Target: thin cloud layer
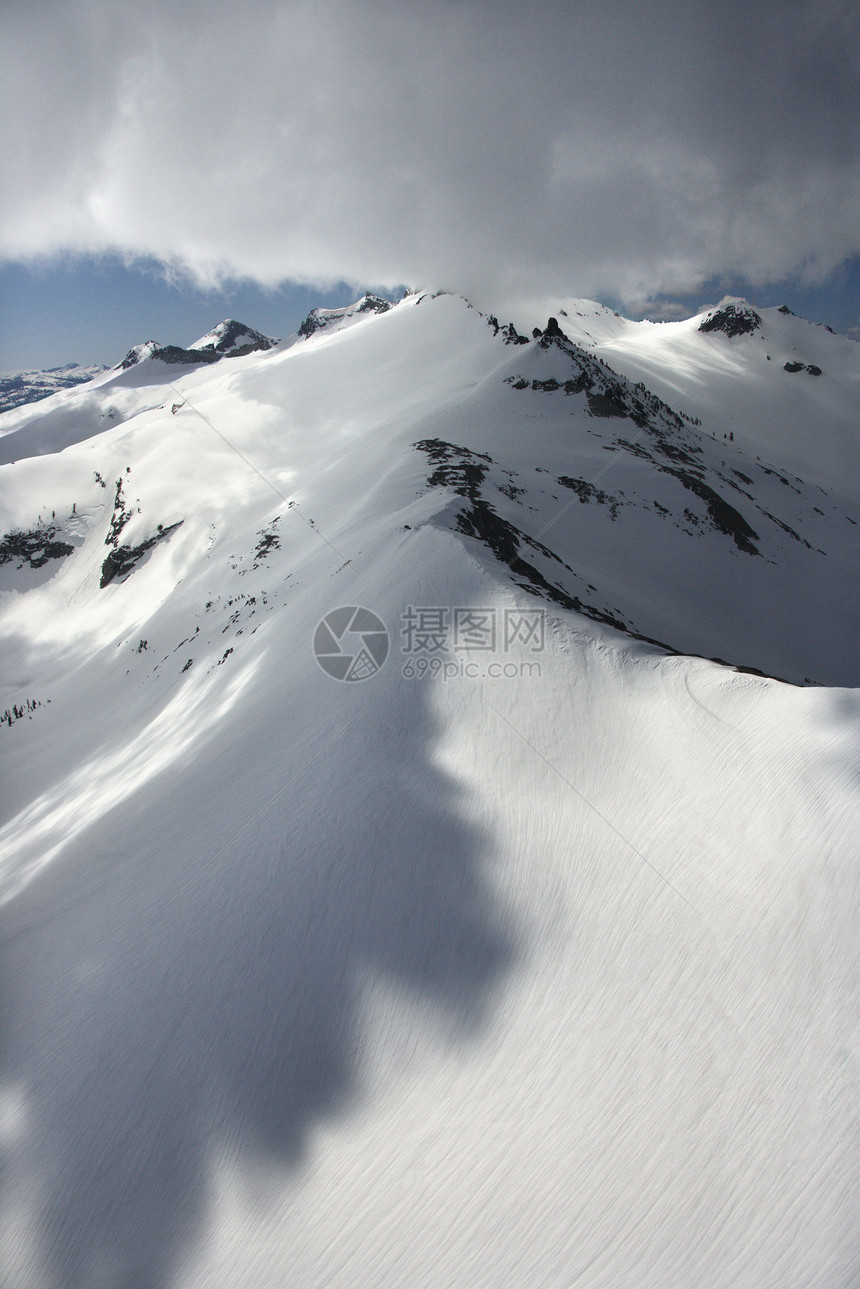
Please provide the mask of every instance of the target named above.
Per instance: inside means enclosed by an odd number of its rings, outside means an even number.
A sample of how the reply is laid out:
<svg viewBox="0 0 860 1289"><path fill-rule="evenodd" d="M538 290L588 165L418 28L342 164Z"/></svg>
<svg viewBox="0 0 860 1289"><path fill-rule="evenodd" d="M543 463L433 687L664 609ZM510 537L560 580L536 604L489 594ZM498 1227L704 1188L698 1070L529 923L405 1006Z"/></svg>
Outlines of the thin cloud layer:
<svg viewBox="0 0 860 1289"><path fill-rule="evenodd" d="M707 279L730 273L764 283L792 274L815 282L860 248L860 9L849 0L674 3L543 3L317 0L117 5L111 0L43 1L40 5L8 3L4 13L2 257L22 260L66 251L151 256L204 285L243 275L269 285L278 281L430 284L512 301L549 290L575 294L612 294L634 304L660 293L694 292Z"/></svg>

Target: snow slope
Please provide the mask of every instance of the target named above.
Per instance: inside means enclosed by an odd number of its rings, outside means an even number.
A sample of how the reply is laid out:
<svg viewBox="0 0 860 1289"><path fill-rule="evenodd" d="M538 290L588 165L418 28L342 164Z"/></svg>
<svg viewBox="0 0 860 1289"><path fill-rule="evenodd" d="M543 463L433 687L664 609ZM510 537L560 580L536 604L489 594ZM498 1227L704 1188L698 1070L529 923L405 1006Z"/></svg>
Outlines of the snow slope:
<svg viewBox="0 0 860 1289"><path fill-rule="evenodd" d="M1 567L3 800L0 872L0 1184L4 1189L0 1266L14 1288L277 1286L624 1287L847 1286L856 1280L858 694L856 690L856 485L835 468L803 481L784 465L778 439L767 455L689 421L549 328L523 344L458 298L440 294L362 310L264 351L186 369L151 359L1 420L7 464L0 471L5 532L30 536ZM331 679L312 655L317 623L335 608L363 604L389 627L390 653L376 674L352 684ZM505 628L523 621L544 631L506 639Z"/></svg>
<svg viewBox="0 0 860 1289"><path fill-rule="evenodd" d="M569 338L600 355L617 370L635 381L640 380L677 409L699 417L718 439L731 431L735 442L747 452L768 459L778 453L780 464L812 483L839 487L843 479L854 480L860 471L860 355L856 341L778 308L754 308L745 301L728 297L717 308L681 322L632 322L591 301L568 300L547 309L552 312L566 311L559 319ZM727 307L753 314L761 320L751 333L729 336L720 328L704 333L701 326Z"/></svg>

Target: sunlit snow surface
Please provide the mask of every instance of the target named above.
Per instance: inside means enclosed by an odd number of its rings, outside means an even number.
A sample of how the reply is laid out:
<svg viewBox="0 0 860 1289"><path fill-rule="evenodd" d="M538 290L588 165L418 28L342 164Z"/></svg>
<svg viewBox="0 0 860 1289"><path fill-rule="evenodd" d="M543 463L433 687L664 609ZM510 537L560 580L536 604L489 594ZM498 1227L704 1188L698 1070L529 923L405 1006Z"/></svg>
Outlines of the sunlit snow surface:
<svg viewBox="0 0 860 1289"><path fill-rule="evenodd" d="M556 343L513 344L459 298L423 296L385 312L349 310L308 337L199 370L148 361L0 417L4 533L52 526L74 552L36 567L0 567L1 706L24 714L0 725L3 786L0 874L0 1278L15 1289L377 1289L736 1289L848 1288L858 1274L857 860L860 714L856 595L858 346L764 309L765 338L700 334L697 319L655 332L563 302L553 309L567 337L692 419L641 426L584 392L564 393L573 359ZM448 653L448 675L410 675L403 616L414 607L546 612L544 648ZM392 648L380 672L356 684L335 682L313 658L314 628L333 608L364 604L388 624ZM142 551L129 572L101 586L113 523L118 547ZM752 555L734 519L722 531L713 491L756 533ZM784 373L792 348L823 375ZM488 675L492 657L515 666L517 677ZM434 467L432 442L458 449Z"/></svg>

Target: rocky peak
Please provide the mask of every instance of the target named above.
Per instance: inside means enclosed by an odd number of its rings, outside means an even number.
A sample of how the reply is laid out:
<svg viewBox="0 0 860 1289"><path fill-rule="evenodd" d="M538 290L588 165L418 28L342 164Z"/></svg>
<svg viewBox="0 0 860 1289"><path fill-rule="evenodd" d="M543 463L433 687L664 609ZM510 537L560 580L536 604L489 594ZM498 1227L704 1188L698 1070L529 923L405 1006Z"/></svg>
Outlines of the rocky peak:
<svg viewBox="0 0 860 1289"><path fill-rule="evenodd" d="M308 338L319 331L349 320L359 314L370 313L385 313L393 307L392 303L377 295L368 293L358 301L351 305L337 309L313 308L298 329L298 336Z"/></svg>
<svg viewBox="0 0 860 1289"><path fill-rule="evenodd" d="M122 369L126 370L148 359L157 359L168 364L185 365L216 362L221 354L209 350L187 349L173 345L162 346L154 341L149 341L144 344L133 347L118 366Z"/></svg>
<svg viewBox="0 0 860 1289"><path fill-rule="evenodd" d="M234 319L227 319L217 324L212 331L191 346L192 350L213 351L220 356L236 357L255 351L266 351L274 347L278 340L267 336L255 329Z"/></svg>
<svg viewBox="0 0 860 1289"><path fill-rule="evenodd" d="M721 331L731 338L746 334L751 334L761 327L762 320L759 314L747 304L742 302L738 304L730 303L720 307L708 315L699 326L698 331L705 333Z"/></svg>

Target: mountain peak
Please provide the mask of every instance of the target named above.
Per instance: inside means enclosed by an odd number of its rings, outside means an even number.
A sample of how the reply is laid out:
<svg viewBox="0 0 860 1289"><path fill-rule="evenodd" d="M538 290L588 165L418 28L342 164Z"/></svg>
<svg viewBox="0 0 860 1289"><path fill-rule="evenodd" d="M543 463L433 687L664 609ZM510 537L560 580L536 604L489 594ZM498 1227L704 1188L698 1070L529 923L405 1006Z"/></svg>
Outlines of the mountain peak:
<svg viewBox="0 0 860 1289"><path fill-rule="evenodd" d="M699 334L700 323L738 300L664 327L543 300L528 306L528 338L452 295L425 294L388 310L378 296L319 314L336 333L222 363L252 332L229 318L189 350L146 342L123 370L3 417L0 549L0 740L4 786L0 834L0 966L9 1013L0 1058L4 1183L18 1202L0 1260L17 1285L92 1286L470 1284L509 1288L732 1284L810 1285L810 1268L829 1265L828 1284L847 1283L857 1255L844 1215L853 1182L856 838L860 663L854 586L860 561L860 348L769 308L751 342ZM408 1211L429 1214L416 1240Z"/></svg>
<svg viewBox="0 0 860 1289"><path fill-rule="evenodd" d="M721 331L730 338L753 333L761 327L762 318L745 300L727 298L703 320L698 329L702 333Z"/></svg>
<svg viewBox="0 0 860 1289"><path fill-rule="evenodd" d="M351 305L335 309L313 308L298 329L298 335L307 339L322 329L339 329L344 324L356 321L360 315L370 313L385 313L394 307L392 302L372 293L367 293Z"/></svg>
<svg viewBox="0 0 860 1289"><path fill-rule="evenodd" d="M118 366L124 371L147 360L157 359L168 364L186 365L215 362L224 357L237 357L255 351L265 351L274 347L278 341L234 319L226 319L188 348L172 345L165 346L154 340L132 347Z"/></svg>
<svg viewBox="0 0 860 1289"><path fill-rule="evenodd" d="M207 334L192 344L191 350L214 351L221 355L235 357L255 351L265 351L274 347L278 342L276 338L269 337L257 330L233 318L221 321Z"/></svg>

